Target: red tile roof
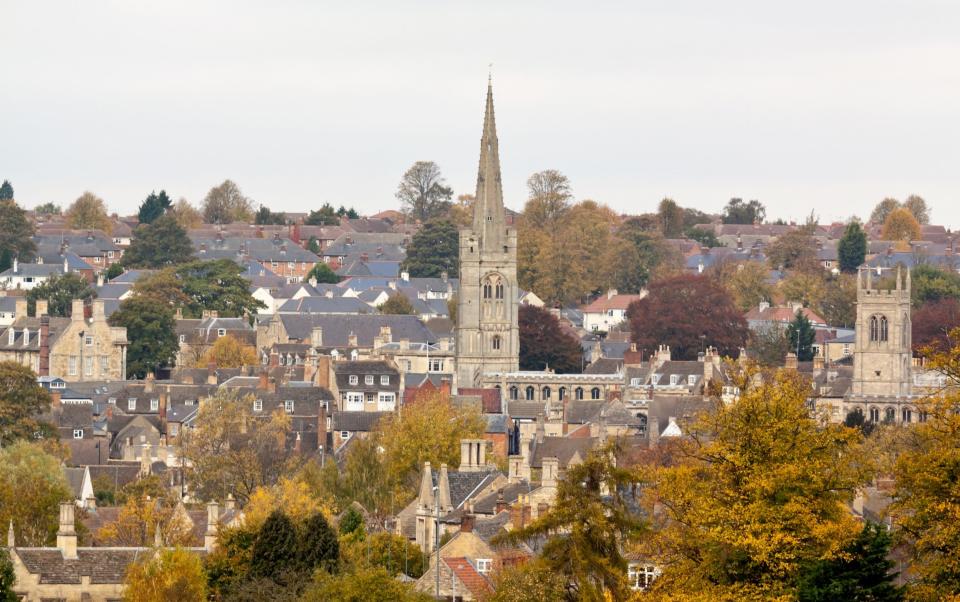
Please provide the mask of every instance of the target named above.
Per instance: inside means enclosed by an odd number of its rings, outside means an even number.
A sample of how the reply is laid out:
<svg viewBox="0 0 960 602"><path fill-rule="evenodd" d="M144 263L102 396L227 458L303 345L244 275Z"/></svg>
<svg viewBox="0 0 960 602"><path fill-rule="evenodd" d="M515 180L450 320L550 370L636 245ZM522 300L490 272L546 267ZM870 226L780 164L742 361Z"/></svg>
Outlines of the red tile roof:
<svg viewBox="0 0 960 602"><path fill-rule="evenodd" d="M761 311L759 307L756 307L747 312L745 316L747 320L768 321L773 321L787 323L792 321L795 316L795 310L791 307L770 307ZM803 315L814 324L826 325L826 320L808 308L802 308Z"/></svg>
<svg viewBox="0 0 960 602"><path fill-rule="evenodd" d="M464 396L476 396L481 398L484 413L501 413L501 402L500 389L494 388L458 388L458 394Z"/></svg>
<svg viewBox="0 0 960 602"><path fill-rule="evenodd" d="M636 294L618 294L608 297L605 293L586 306L582 307L582 311L586 313L601 313L613 309L625 310L633 302L641 299L646 295Z"/></svg>
<svg viewBox="0 0 960 602"><path fill-rule="evenodd" d="M444 562L464 585L473 594L475 598L481 598L493 591L491 583L484 575L480 574L470 562L465 558L459 557L457 558L443 558Z"/></svg>

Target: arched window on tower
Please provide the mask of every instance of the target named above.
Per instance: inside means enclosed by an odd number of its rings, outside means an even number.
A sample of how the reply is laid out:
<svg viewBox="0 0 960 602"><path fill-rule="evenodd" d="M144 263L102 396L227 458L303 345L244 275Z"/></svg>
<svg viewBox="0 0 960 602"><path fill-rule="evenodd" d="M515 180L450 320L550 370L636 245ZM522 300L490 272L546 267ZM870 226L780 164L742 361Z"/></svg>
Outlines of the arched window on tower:
<svg viewBox="0 0 960 602"><path fill-rule="evenodd" d="M558 390L558 399L562 401L566 398L566 391L567 393L566 387L560 387Z"/></svg>
<svg viewBox="0 0 960 602"><path fill-rule="evenodd" d="M879 409L875 407L871 407L869 410L869 418L870 422L874 423L878 423L880 420L880 413Z"/></svg>
<svg viewBox="0 0 960 602"><path fill-rule="evenodd" d="M518 392L518 387L514 386L511 386L509 390L509 395L511 400L517 400L518 398L519 390Z"/></svg>
<svg viewBox="0 0 960 602"><path fill-rule="evenodd" d="M499 300L504 299L504 286L502 281L498 281L495 285L495 298Z"/></svg>
<svg viewBox="0 0 960 602"><path fill-rule="evenodd" d="M532 401L534 400L535 392L535 388L532 386L527 386L525 392L525 396L527 401Z"/></svg>
<svg viewBox="0 0 960 602"><path fill-rule="evenodd" d="M500 350L502 347L502 339L500 335L494 335L492 338L492 346L493 350Z"/></svg>
<svg viewBox="0 0 960 602"><path fill-rule="evenodd" d="M482 293L483 299L488 299L492 298L492 293L493 289L492 285L489 281L482 284Z"/></svg>
<svg viewBox="0 0 960 602"><path fill-rule="evenodd" d="M887 318L883 315L875 315L870 317L869 330L869 340L872 342L886 342L888 339L888 332L889 328Z"/></svg>
<svg viewBox="0 0 960 602"><path fill-rule="evenodd" d="M599 400L601 397L601 392L600 388L596 387L595 387L591 389L591 399L594 400Z"/></svg>
<svg viewBox="0 0 960 602"><path fill-rule="evenodd" d="M550 387L546 386L542 388L542 399L545 400L549 400L551 397L551 391Z"/></svg>
<svg viewBox="0 0 960 602"><path fill-rule="evenodd" d="M880 321L880 341L884 342L888 341L888 322L885 316L881 316Z"/></svg>
<svg viewBox="0 0 960 602"><path fill-rule="evenodd" d="M578 400L583 400L584 398L584 389L578 386L575 390L575 399Z"/></svg>

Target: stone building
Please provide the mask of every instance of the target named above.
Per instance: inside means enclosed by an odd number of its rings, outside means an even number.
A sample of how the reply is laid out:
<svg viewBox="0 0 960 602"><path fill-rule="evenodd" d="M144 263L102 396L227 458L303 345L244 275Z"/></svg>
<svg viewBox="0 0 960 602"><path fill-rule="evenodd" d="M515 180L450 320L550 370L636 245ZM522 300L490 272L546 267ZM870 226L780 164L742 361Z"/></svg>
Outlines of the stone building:
<svg viewBox="0 0 960 602"><path fill-rule="evenodd" d="M29 367L41 376L59 376L70 382L124 380L126 372L127 335L125 327L111 327L107 321L102 300L93 300L90 319L86 319L83 300L73 300L71 318L51 317L47 315L47 302L42 300L37 302L36 316L28 317L26 309L27 300L18 298L16 315L20 316L9 326L0 331L0 361L13 361Z"/></svg>
<svg viewBox="0 0 960 602"><path fill-rule="evenodd" d="M516 372L519 368L518 293L517 282L517 235L515 229L507 226L504 209L493 101L492 83L488 87L472 227L460 231L459 246L460 278L456 335L458 386L475 387L481 384L482 374L490 372Z"/></svg>
<svg viewBox="0 0 960 602"><path fill-rule="evenodd" d="M856 339L854 354L854 373L851 391L852 397L867 398L905 398L911 395L911 383L912 345L910 316L911 284L910 271L906 272L905 282L898 268L893 290L873 287L872 270L866 269L858 273Z"/></svg>

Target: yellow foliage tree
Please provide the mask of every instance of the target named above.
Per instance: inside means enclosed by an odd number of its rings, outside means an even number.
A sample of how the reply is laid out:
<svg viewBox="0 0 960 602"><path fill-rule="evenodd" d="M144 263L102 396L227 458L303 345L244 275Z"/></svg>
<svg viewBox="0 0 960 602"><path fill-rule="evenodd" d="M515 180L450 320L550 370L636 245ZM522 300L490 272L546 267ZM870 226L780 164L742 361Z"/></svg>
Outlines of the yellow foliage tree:
<svg viewBox="0 0 960 602"><path fill-rule="evenodd" d="M186 230L197 227L203 223L203 217L199 210L192 206L187 199L181 197L170 209L169 211L180 226Z"/></svg>
<svg viewBox="0 0 960 602"><path fill-rule="evenodd" d="M67 221L71 228L78 229L96 229L104 231L108 234L112 231L111 222L108 216L106 206L103 200L87 190L71 204L66 213Z"/></svg>
<svg viewBox="0 0 960 602"><path fill-rule="evenodd" d="M894 241L912 241L921 239L921 231L920 224L909 210L901 207L892 211L887 217L883 225L881 236L883 240Z"/></svg>
<svg viewBox="0 0 960 602"><path fill-rule="evenodd" d="M96 545L131 547L146 546L153 542L158 524L164 545L185 546L193 545L191 524L184 507L171 499L159 499L142 496L128 499L118 512L117 519L104 525L93 534Z"/></svg>
<svg viewBox="0 0 960 602"><path fill-rule="evenodd" d="M769 271L764 264L754 261L747 261L742 263L730 262L722 262L712 271L718 280L731 294L738 308L745 312L758 306L761 301L771 301L774 292L769 282Z"/></svg>
<svg viewBox="0 0 960 602"><path fill-rule="evenodd" d="M153 554L147 555L144 559L129 566L125 580L126 588L124 594L124 601L136 602L202 601L207 599L207 579L199 556L182 548L156 550Z"/></svg>
<svg viewBox="0 0 960 602"><path fill-rule="evenodd" d="M253 346L243 345L236 337L229 335L220 336L213 344L200 358L197 367L204 367L212 363L221 368L237 368L257 364L259 360Z"/></svg>
<svg viewBox="0 0 960 602"><path fill-rule="evenodd" d="M332 520L332 516L327 507L320 498L316 496L309 485L298 479L293 478L281 477L277 484L270 486L260 486L251 495L244 509L244 529L257 530L271 513L280 507L294 522L300 522L318 513L323 513L328 520Z"/></svg>
<svg viewBox="0 0 960 602"><path fill-rule="evenodd" d="M855 429L823 423L811 415L806 403L810 388L809 381L792 371L759 374L752 366L737 377L742 391L740 398L728 406L716 400L714 408L689 425L689 437L677 443L675 465L651 470L651 502L663 509L655 537L640 547L664 568L663 576L654 584L655 599L684 600L738 600L791 598L799 569L810 560L834 558L858 533L859 527L844 505L854 489L869 478L861 450L861 434Z"/></svg>
<svg viewBox="0 0 960 602"><path fill-rule="evenodd" d="M826 294L826 285L823 274L808 272L793 272L779 284L779 290L786 302L799 302L819 313L821 305Z"/></svg>

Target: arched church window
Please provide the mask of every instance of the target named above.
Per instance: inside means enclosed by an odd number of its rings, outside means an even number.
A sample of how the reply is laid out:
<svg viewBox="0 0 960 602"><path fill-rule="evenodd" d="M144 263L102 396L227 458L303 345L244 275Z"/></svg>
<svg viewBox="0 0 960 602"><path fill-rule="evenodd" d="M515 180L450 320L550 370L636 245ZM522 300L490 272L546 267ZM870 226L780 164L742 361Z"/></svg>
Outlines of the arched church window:
<svg viewBox="0 0 960 602"><path fill-rule="evenodd" d="M583 400L584 398L584 392L583 388L579 387L575 389L575 399L578 400Z"/></svg>
<svg viewBox="0 0 960 602"><path fill-rule="evenodd" d="M503 283L498 281L495 286L495 298L502 300L504 297L504 287Z"/></svg>
<svg viewBox="0 0 960 602"><path fill-rule="evenodd" d="M909 408L902 408L902 422L907 423L912 422L912 410Z"/></svg>
<svg viewBox="0 0 960 602"><path fill-rule="evenodd" d="M591 389L591 399L594 400L599 400L601 397L601 392L600 388L596 387L595 387Z"/></svg>
<svg viewBox="0 0 960 602"><path fill-rule="evenodd" d="M558 399L562 401L566 398L566 387L560 387L558 391Z"/></svg>
<svg viewBox="0 0 960 602"><path fill-rule="evenodd" d="M492 292L493 288L491 282L485 282L482 286L482 295L484 299L488 299L492 298Z"/></svg>
<svg viewBox="0 0 960 602"><path fill-rule="evenodd" d="M543 387L542 392L542 399L547 400L551 399L551 391L550 387Z"/></svg>
<svg viewBox="0 0 960 602"><path fill-rule="evenodd" d="M525 392L525 396L527 401L532 401L534 400L535 390L533 386L527 386Z"/></svg>
<svg viewBox="0 0 960 602"><path fill-rule="evenodd" d="M880 321L880 341L885 343L888 339L888 322L885 316L881 316Z"/></svg>
<svg viewBox="0 0 960 602"><path fill-rule="evenodd" d="M510 399L513 400L517 400L518 398L519 390L518 392L518 387L514 386L512 386L509 390Z"/></svg>
<svg viewBox="0 0 960 602"><path fill-rule="evenodd" d="M871 316L869 326L869 339L871 342L879 340L879 325L877 316Z"/></svg>
<svg viewBox="0 0 960 602"><path fill-rule="evenodd" d="M879 409L875 407L871 407L869 410L869 418L870 422L876 423L880 421L880 413Z"/></svg>
<svg viewBox="0 0 960 602"><path fill-rule="evenodd" d="M894 407L887 407L884 413L884 422L889 423L893 423L896 419Z"/></svg>
<svg viewBox="0 0 960 602"><path fill-rule="evenodd" d="M500 335L494 335L492 338L492 348L495 350L500 350L502 346L502 339Z"/></svg>

